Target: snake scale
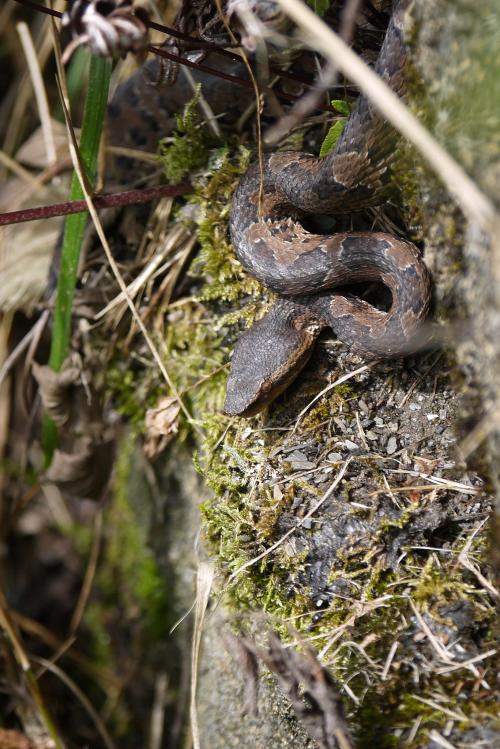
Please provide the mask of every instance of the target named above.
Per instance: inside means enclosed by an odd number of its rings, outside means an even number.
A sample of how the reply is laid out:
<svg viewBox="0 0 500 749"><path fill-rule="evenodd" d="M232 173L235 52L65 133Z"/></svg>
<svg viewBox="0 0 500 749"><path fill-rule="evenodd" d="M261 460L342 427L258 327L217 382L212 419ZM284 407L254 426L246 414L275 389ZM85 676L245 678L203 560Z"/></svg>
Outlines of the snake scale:
<svg viewBox="0 0 500 749"><path fill-rule="evenodd" d="M333 151L323 159L300 152L278 152L264 157L262 174L255 163L242 178L231 202L230 235L237 256L247 271L281 296L268 313L237 340L233 354L224 410L228 414L248 416L260 411L290 384L308 360L316 337L323 328L330 327L338 337L366 359L395 358L411 351L415 336L428 311L430 296L430 277L417 248L409 242L381 232L356 232L319 235L307 231L299 221L307 214L334 214L350 212L382 203L386 199L390 176L390 166L397 139L396 132L362 95L358 100ZM154 59L118 88L109 110L111 143L153 150L158 139L171 131L175 123L174 115L191 95L189 87L180 77L165 90L150 83L158 76L158 62ZM394 11L375 68L380 77L400 96L404 96L406 55L402 26L408 0L400 0ZM234 120L243 107L241 97L235 97L232 85L194 70L193 77L202 84L203 93L215 113L222 112L227 123ZM377 281L389 288L393 300L386 313L345 290L346 285ZM121 156L114 160L116 182L133 171L134 162ZM240 74L240 64L211 55L209 65ZM259 205L259 186L263 180L263 201Z"/></svg>

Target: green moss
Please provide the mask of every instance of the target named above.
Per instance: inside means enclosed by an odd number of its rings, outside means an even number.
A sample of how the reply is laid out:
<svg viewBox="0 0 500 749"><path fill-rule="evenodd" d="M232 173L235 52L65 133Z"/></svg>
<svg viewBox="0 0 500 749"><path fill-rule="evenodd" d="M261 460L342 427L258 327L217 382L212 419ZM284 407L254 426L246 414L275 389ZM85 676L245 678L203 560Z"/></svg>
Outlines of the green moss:
<svg viewBox="0 0 500 749"><path fill-rule="evenodd" d="M198 106L202 87L198 85L191 101L185 106L183 114L176 117L176 129L171 137L160 142L159 149L159 157L167 180L173 184L180 182L188 175L195 172L206 164L208 155L208 149L217 142L211 130L202 119Z"/></svg>
<svg viewBox="0 0 500 749"><path fill-rule="evenodd" d="M133 441L129 440L122 443L116 466L116 477L114 485L114 500L110 505L105 515L106 541L97 576L97 586L103 597L102 612L108 610L107 598L116 606L120 606L122 617L140 622L143 635L150 644L164 635L167 619L168 589L165 592L165 581L160 572L147 541L148 529L145 524L145 519L139 515L130 492L129 482ZM98 620L97 612L94 607L92 614L94 626Z"/></svg>
<svg viewBox="0 0 500 749"><path fill-rule="evenodd" d="M95 664L108 667L114 663L114 659L111 644L111 639L110 634L106 626L106 620L105 611L101 601L95 600L91 600L86 607L84 617L84 624L92 636L91 646L92 656L92 660Z"/></svg>
<svg viewBox="0 0 500 749"><path fill-rule="evenodd" d="M162 391L162 387L158 380L157 373L151 370L137 372L130 360L117 359L116 363L112 363L104 371L106 389L112 394L114 406L119 414L127 418L127 423L140 432L144 426L144 419L147 409L153 407Z"/></svg>

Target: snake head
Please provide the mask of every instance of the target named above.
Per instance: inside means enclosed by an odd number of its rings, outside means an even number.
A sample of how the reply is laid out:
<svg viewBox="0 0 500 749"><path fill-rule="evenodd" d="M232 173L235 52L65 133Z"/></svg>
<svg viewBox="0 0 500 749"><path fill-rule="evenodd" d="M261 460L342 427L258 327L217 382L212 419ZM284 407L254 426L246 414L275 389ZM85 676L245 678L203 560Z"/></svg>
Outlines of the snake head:
<svg viewBox="0 0 500 749"><path fill-rule="evenodd" d="M310 313L308 309L298 303L287 300L279 300L266 316L253 325L236 343L232 359L224 410L226 414L247 417L256 414L283 392L296 377L310 357L314 341L324 324Z"/></svg>

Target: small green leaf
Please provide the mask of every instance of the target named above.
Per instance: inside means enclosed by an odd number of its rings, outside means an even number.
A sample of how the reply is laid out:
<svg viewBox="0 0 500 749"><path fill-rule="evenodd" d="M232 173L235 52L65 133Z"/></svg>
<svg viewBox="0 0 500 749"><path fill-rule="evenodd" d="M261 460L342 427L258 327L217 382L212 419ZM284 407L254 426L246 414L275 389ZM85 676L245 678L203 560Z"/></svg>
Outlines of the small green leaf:
<svg viewBox="0 0 500 749"><path fill-rule="evenodd" d="M308 5L320 16L323 16L328 9L331 3L331 0L307 0Z"/></svg>
<svg viewBox="0 0 500 749"><path fill-rule="evenodd" d="M329 130L320 148L320 157L324 157L336 146L337 142L341 135L347 122L347 118L343 118L336 121Z"/></svg>
<svg viewBox="0 0 500 749"><path fill-rule="evenodd" d="M351 109L350 104L343 100L335 99L331 101L331 106L338 112L346 116L350 115Z"/></svg>

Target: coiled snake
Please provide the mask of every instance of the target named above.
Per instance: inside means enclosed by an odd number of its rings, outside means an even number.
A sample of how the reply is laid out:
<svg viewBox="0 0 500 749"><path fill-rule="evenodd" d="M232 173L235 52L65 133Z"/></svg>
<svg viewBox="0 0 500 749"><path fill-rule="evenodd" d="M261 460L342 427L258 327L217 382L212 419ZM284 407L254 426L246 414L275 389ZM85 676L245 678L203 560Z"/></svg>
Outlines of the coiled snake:
<svg viewBox="0 0 500 749"><path fill-rule="evenodd" d="M227 414L249 416L263 408L289 385L309 358L315 338L324 327L331 327L339 338L365 358L376 359L401 356L412 349L412 341L428 310L430 295L429 275L418 250L412 243L381 232L340 233L327 236L310 233L298 222L303 215L313 213L332 214L352 211L383 202L387 192L389 168L397 138L396 133L362 95L358 101L333 152L323 159L298 152L282 152L265 157L262 176L253 164L241 180L231 203L230 232L235 252L247 271L281 296L268 313L240 338L234 349L224 409ZM119 144L146 147L172 127L172 113L189 95L186 84L169 87L167 95L157 92L157 101L144 87L144 75L153 76L154 61L120 87L110 108L110 119L121 122L123 102L135 109L135 121L114 140ZM399 96L403 95L406 54L401 23L408 0L402 0L394 11L375 70ZM385 313L338 287L375 280L388 287L392 296L391 308ZM229 118L241 110L241 102L227 97L227 82L208 79L202 72L194 75L204 86L204 93L215 112L223 110ZM263 178L263 203L259 214L259 183Z"/></svg>
<svg viewBox="0 0 500 749"><path fill-rule="evenodd" d="M246 269L266 285L284 297L237 342L233 355L224 411L231 414L251 415L271 401L289 385L309 358L315 338L323 327L331 327L338 337L366 358L395 357L409 351L417 329L427 313L430 296L429 275L418 250L413 244L387 234L363 232L322 236L307 232L297 220L306 213L330 213L350 211L382 201L386 190L390 163L397 135L365 98L360 97L333 152L323 159L300 153L278 153L266 158L263 171L264 195L262 212L259 216L259 169L253 165L241 181L233 199L230 224L231 239L238 257ZM406 56L402 25L405 3L400 3L393 15L376 66L376 71L399 96L403 94ZM364 281L380 281L390 289L393 303L388 312L383 312L358 298L331 288Z"/></svg>

